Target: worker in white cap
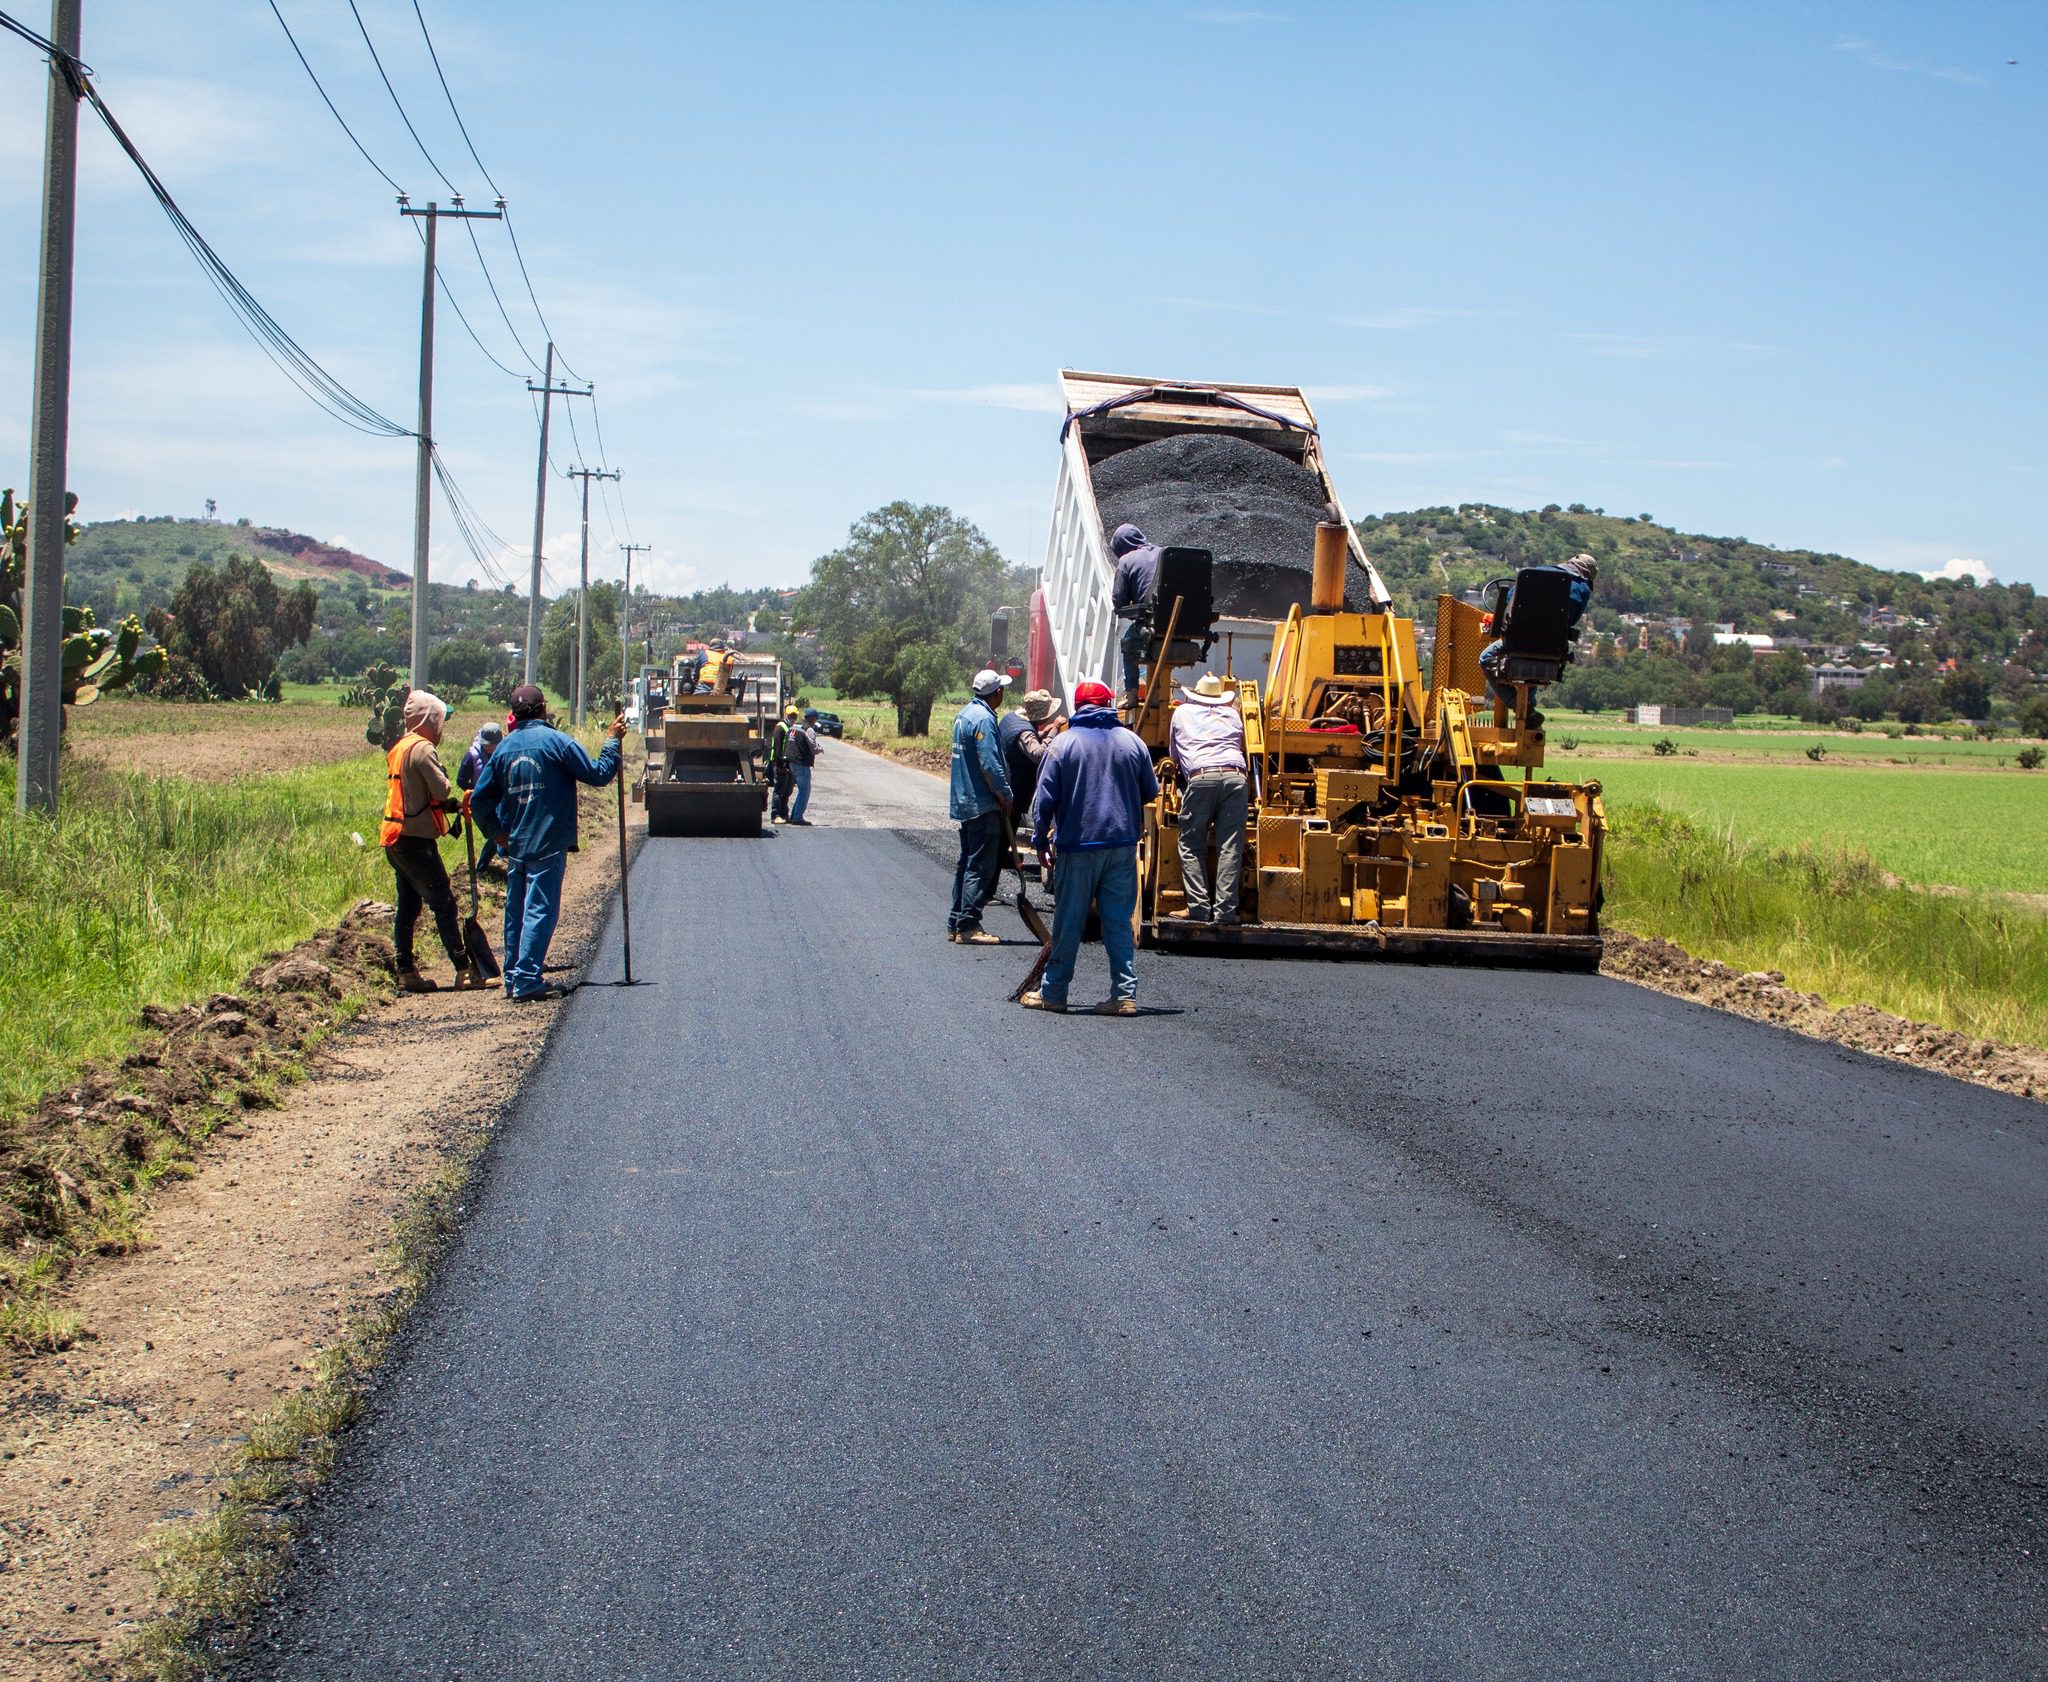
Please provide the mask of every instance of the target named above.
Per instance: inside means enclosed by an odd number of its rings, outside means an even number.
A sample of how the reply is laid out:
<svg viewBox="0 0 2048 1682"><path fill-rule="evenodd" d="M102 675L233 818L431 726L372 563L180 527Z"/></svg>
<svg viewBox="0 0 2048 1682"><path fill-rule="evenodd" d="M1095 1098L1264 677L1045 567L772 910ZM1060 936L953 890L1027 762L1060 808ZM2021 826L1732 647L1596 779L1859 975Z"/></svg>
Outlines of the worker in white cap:
<svg viewBox="0 0 2048 1682"><path fill-rule="evenodd" d="M948 925L949 942L992 946L1000 941L981 927L982 910L999 885L1013 794L1000 739L997 709L1009 679L995 669L982 669L972 680L972 697L956 717L952 732L949 815L960 826L960 848Z"/></svg>
<svg viewBox="0 0 2048 1682"><path fill-rule="evenodd" d="M1186 903L1185 920L1230 925L1238 921L1240 882L1248 809L1246 738L1237 692L1213 673L1206 673L1191 687L1183 687L1170 724L1169 749L1181 780L1178 851ZM1217 858L1213 885L1206 864L1212 837Z"/></svg>

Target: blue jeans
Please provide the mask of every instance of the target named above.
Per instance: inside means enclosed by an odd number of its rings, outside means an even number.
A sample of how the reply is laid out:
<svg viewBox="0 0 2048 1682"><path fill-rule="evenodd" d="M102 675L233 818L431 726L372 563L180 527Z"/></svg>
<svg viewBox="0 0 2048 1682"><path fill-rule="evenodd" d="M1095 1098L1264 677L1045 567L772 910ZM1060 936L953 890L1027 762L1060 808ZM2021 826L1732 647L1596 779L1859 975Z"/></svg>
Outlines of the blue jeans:
<svg viewBox="0 0 2048 1682"><path fill-rule="evenodd" d="M788 822L803 822L810 797L813 767L808 765L792 764L790 768L794 790L794 797L789 811Z"/></svg>
<svg viewBox="0 0 2048 1682"><path fill-rule="evenodd" d="M949 931L979 930L985 905L996 891L1000 881L1008 827L1003 812L994 810L960 823L960 847L948 924Z"/></svg>
<svg viewBox="0 0 2048 1682"><path fill-rule="evenodd" d="M527 861L508 856L508 868L503 939L504 990L508 998L532 994L544 984L543 966L559 915L567 854L563 852Z"/></svg>
<svg viewBox="0 0 2048 1682"><path fill-rule="evenodd" d="M1141 663L1150 639L1150 627L1141 620L1126 620L1120 638L1124 692L1131 695L1139 692Z"/></svg>
<svg viewBox="0 0 2048 1682"><path fill-rule="evenodd" d="M1055 907L1052 931L1052 952L1039 990L1049 1002L1065 1003L1091 901L1097 905L1111 974L1111 997L1118 999L1136 999L1134 917L1138 896L1136 847L1128 846L1059 853L1055 866Z"/></svg>

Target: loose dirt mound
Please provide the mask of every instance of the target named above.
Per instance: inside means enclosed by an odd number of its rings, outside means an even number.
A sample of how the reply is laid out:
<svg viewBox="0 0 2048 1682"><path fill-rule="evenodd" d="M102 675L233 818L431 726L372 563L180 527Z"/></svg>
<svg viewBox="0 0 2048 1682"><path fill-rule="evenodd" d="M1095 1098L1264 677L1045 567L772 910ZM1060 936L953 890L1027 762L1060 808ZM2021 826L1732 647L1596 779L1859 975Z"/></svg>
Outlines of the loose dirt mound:
<svg viewBox="0 0 2048 1682"><path fill-rule="evenodd" d="M1982 1040L1931 1025L1913 1022L1867 1005L1833 1008L1818 996L1789 987L1780 971L1742 972L1717 961L1698 959L1671 942L1606 931L1602 973L1652 987L1819 1038L2028 1097L2048 1097L2048 1052Z"/></svg>
<svg viewBox="0 0 2048 1682"><path fill-rule="evenodd" d="M99 1247L122 1248L120 1237L95 1220L118 1196L189 1152L189 1142L207 1123L201 1112L219 1106L266 1107L275 1102L262 1077L294 1059L315 1028L331 1020L333 1000L387 986L394 968L389 905L363 900L337 926L250 974L250 995L216 994L200 1005L143 1007L141 1023L157 1033L115 1067L89 1068L80 1080L47 1097L23 1123L0 1134L0 1247L67 1245L100 1228Z"/></svg>

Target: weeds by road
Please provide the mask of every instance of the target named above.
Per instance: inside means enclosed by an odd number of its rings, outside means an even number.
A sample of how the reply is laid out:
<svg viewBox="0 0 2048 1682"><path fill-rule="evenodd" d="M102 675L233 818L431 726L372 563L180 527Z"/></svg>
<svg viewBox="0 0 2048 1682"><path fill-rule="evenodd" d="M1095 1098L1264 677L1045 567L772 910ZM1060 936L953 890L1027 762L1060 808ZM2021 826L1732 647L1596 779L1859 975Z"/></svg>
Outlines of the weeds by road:
<svg viewBox="0 0 2048 1682"><path fill-rule="evenodd" d="M1781 848L1742 840L1656 806L1622 804L1613 809L1605 920L1613 928L1674 942L1688 952L1747 971L1781 970L1790 984L1838 1004L1868 1004L1906 1018L1981 1038L2048 1047L2048 919L1987 894L1935 894L1897 884L1860 848L1812 844Z"/></svg>

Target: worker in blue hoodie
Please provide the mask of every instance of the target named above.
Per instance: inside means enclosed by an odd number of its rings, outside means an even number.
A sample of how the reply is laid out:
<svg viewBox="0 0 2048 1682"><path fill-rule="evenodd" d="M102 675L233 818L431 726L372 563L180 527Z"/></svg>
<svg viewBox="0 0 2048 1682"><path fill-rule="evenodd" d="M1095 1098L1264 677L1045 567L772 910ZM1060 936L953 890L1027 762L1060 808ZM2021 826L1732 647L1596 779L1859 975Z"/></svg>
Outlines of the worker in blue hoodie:
<svg viewBox="0 0 2048 1682"><path fill-rule="evenodd" d="M1039 989L1021 996L1025 1008L1066 1013L1068 991L1091 901L1098 911L1112 978L1111 996L1093 1008L1098 1015L1137 1015L1134 920L1138 899L1137 849L1145 807L1160 791L1148 748L1118 717L1106 685L1086 681L1075 687L1075 709L1068 730L1056 738L1044 755L1032 808L1033 847L1054 883L1056 899L1050 954Z"/></svg>
<svg viewBox="0 0 2048 1682"><path fill-rule="evenodd" d="M498 843L508 862L503 949L505 997L516 1004L561 997L565 990L544 981L544 962L559 915L567 854L577 846L576 784L606 785L620 772L624 716L613 719L607 743L595 762L576 741L547 724L545 699L537 686L520 685L510 696L511 729L484 765L470 798L473 818L486 835Z"/></svg>
<svg viewBox="0 0 2048 1682"><path fill-rule="evenodd" d="M1162 551L1134 523L1119 525L1111 536L1110 548L1115 567L1112 594L1113 613L1125 623L1120 639L1125 707L1134 707L1139 699L1140 666L1152 631L1152 600Z"/></svg>
<svg viewBox="0 0 2048 1682"><path fill-rule="evenodd" d="M951 738L949 814L959 826L959 852L948 924L949 942L980 945L999 944L999 938L982 928L983 910L999 885L1008 839L1013 792L1000 739L997 706L1009 679L1001 672L985 668L972 679L972 697L956 717Z"/></svg>

